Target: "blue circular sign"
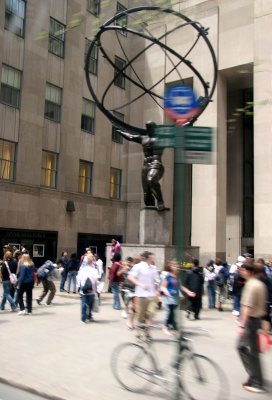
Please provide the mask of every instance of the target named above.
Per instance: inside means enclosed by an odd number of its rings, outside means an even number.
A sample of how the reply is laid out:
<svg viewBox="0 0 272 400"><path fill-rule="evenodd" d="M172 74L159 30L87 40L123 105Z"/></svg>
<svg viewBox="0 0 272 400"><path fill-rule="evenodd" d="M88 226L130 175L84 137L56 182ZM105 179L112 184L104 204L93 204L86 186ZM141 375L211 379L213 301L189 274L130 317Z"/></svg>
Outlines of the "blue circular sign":
<svg viewBox="0 0 272 400"><path fill-rule="evenodd" d="M190 86L182 85L177 85L170 88L165 92L164 103L165 110L171 115L178 117L182 117L192 112L198 108L197 102L195 94L193 90Z"/></svg>

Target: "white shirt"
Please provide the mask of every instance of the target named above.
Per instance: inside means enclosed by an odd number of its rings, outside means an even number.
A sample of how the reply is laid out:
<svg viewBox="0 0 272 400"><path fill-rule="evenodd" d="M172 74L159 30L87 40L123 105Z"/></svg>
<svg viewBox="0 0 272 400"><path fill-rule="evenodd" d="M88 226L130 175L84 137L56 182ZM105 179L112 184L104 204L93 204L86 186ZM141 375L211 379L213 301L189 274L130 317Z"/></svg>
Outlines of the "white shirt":
<svg viewBox="0 0 272 400"><path fill-rule="evenodd" d="M237 264L232 264L230 268L230 274L235 274L236 273L238 268Z"/></svg>
<svg viewBox="0 0 272 400"><path fill-rule="evenodd" d="M146 289L141 288L140 286L136 285L135 292L135 296L138 297L154 297L156 294L156 290L155 283L159 281L159 278L156 266L152 265L150 265L146 262L145 261L141 261L140 263L134 265L130 271L129 274L130 275L137 279L141 284L146 285L148 285Z"/></svg>
<svg viewBox="0 0 272 400"><path fill-rule="evenodd" d="M100 259L99 258L96 262L96 266L98 273L98 279L102 279L101 278L104 272L103 267L103 261Z"/></svg>
<svg viewBox="0 0 272 400"><path fill-rule="evenodd" d="M77 286L78 288L82 288L84 285L88 277L92 281L93 287L93 292L90 294L94 294L96 292L98 275L98 271L94 268L90 266L83 267L85 268L80 269L77 275ZM80 294L84 294L83 293L80 289Z"/></svg>

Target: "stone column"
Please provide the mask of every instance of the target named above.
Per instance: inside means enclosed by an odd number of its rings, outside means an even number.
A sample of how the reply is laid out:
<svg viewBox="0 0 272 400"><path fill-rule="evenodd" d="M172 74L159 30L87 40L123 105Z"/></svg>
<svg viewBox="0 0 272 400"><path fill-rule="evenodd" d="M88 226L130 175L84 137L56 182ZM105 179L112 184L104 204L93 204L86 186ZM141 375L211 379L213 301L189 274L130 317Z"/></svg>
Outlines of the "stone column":
<svg viewBox="0 0 272 400"><path fill-rule="evenodd" d="M215 164L211 165L193 165L192 188L192 246L200 246L200 254L202 262L206 262L209 259L213 259L217 256L225 259L226 255L226 176L226 150L227 146L226 135L226 112L227 106L226 83L223 77L219 75L214 101L204 115L200 119L198 124L202 126L210 126L215 128L215 139L214 137L215 152L214 156Z"/></svg>
<svg viewBox="0 0 272 400"><path fill-rule="evenodd" d="M254 67L254 237L255 257L271 257L272 231L272 189L271 182L272 160L272 117L271 108L272 72L271 67L272 63L271 46L271 35L264 33L271 31L272 17L272 2L263 0L255 0L254 9L254 60L255 58Z"/></svg>

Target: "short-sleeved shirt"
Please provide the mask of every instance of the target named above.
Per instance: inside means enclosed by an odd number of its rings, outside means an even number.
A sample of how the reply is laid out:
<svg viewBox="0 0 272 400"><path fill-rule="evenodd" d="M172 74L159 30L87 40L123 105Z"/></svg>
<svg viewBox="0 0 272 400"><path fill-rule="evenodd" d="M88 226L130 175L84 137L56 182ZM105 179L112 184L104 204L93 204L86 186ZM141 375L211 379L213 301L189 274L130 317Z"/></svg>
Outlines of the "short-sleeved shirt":
<svg viewBox="0 0 272 400"><path fill-rule="evenodd" d="M145 262L146 261L142 261L139 263L134 265L129 273L129 275L133 276L134 277L142 284L143 284L147 285L147 289L144 289L137 285L136 284L135 292L135 296L138 297L154 297L156 293L156 288L155 283L159 281L159 278L156 266L155 265L151 265Z"/></svg>
<svg viewBox="0 0 272 400"><path fill-rule="evenodd" d="M250 307L251 309L250 317L256 318L260 318L264 316L267 312L266 308L267 296L267 289L263 282L254 277L247 280L242 293L241 304L243 306Z"/></svg>

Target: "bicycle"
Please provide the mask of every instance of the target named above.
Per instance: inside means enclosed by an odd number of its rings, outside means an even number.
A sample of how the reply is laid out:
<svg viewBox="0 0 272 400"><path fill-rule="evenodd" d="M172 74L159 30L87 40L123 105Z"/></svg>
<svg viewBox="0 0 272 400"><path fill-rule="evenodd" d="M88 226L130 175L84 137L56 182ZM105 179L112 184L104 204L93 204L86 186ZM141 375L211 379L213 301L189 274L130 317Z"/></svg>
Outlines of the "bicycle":
<svg viewBox="0 0 272 400"><path fill-rule="evenodd" d="M213 361L207 357L193 352L192 344L192 340L180 332L178 338L154 339L147 337L145 333L142 336L140 343L126 343L118 345L113 352L111 358L111 368L114 376L121 386L126 390L137 393L145 393L151 384L158 384L164 387L168 392L172 392L178 386L181 391L186 395L189 400L207 399L212 400L227 400L229 393L229 388L227 379L221 368ZM172 343L178 346L178 351L174 358L169 365L160 368L159 360L154 345L156 343Z"/></svg>

